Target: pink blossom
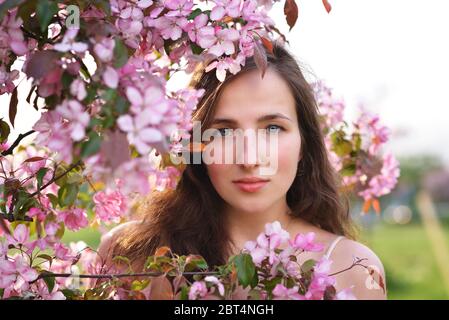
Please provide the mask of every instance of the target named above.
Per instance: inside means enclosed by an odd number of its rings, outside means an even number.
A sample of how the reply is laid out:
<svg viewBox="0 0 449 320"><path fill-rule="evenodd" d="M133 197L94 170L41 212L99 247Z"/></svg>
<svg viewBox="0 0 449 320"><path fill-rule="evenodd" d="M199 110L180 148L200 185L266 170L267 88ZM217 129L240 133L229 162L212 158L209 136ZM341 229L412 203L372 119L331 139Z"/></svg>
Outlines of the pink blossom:
<svg viewBox="0 0 449 320"><path fill-rule="evenodd" d="M53 246L56 258L62 260L72 260L76 257L73 255L72 256L70 249L68 248L63 244L59 242L56 242Z"/></svg>
<svg viewBox="0 0 449 320"><path fill-rule="evenodd" d="M77 98L77 100L82 101L87 95L87 94L84 82L82 79L76 79L71 83L70 88L70 92L72 95L73 96Z"/></svg>
<svg viewBox="0 0 449 320"><path fill-rule="evenodd" d="M125 195L129 195L136 192L145 195L150 191L149 176L157 170L151 166L151 164L144 158L134 158L120 165L115 172L115 178L121 178L121 182L122 184L120 188L121 192Z"/></svg>
<svg viewBox="0 0 449 320"><path fill-rule="evenodd" d="M323 125L328 128L333 128L339 124L343 122L343 117L345 106L344 100L335 98L332 94L332 89L326 86L323 81L319 81L311 84L314 91L315 98L317 102L319 109L320 114L324 117Z"/></svg>
<svg viewBox="0 0 449 320"><path fill-rule="evenodd" d="M168 0L164 1L165 8L166 7L172 10L168 12L165 15L169 17L184 17L188 16L191 12L194 4L192 0Z"/></svg>
<svg viewBox="0 0 449 320"><path fill-rule="evenodd" d="M325 291L327 287L335 285L335 279L336 278L329 276L330 268L332 261L323 256L316 264L313 270L312 280L305 295L306 299L311 300L322 299Z"/></svg>
<svg viewBox="0 0 449 320"><path fill-rule="evenodd" d="M60 227L58 223L52 222L47 222L45 226L45 230L47 235L50 236L55 236Z"/></svg>
<svg viewBox="0 0 449 320"><path fill-rule="evenodd" d="M196 299L205 297L208 293L208 290L205 282L203 281L195 281L191 286L189 292L188 297L189 295L189 300L196 300Z"/></svg>
<svg viewBox="0 0 449 320"><path fill-rule="evenodd" d="M148 125L155 120L152 118L150 109L146 109L140 116L132 117L129 115L124 115L119 117L117 121L119 126L123 131L128 133L127 137L130 144L132 144L136 147L138 152L143 155L148 153L151 149L152 144L161 141L163 137L161 132L157 129Z"/></svg>
<svg viewBox="0 0 449 320"><path fill-rule="evenodd" d="M17 17L17 9L15 8L5 13L0 24L0 43L6 43L12 50L15 54L19 56L23 55L28 52L28 47L22 32L20 28L24 21L19 17Z"/></svg>
<svg viewBox="0 0 449 320"><path fill-rule="evenodd" d="M298 286L295 286L291 288L288 288L281 284L277 284L273 290L272 292L274 297L272 298L275 300L304 300L304 297L298 292L299 288Z"/></svg>
<svg viewBox="0 0 449 320"><path fill-rule="evenodd" d="M61 80L63 69L58 66L52 70L45 75L44 77L39 80L38 93L41 97L48 97L54 94L59 95L62 89L62 85Z"/></svg>
<svg viewBox="0 0 449 320"><path fill-rule="evenodd" d="M98 218L103 221L108 222L119 222L121 217L126 213L127 208L127 204L126 197L118 190L113 190L115 191L97 192L92 198L95 204L94 210Z"/></svg>
<svg viewBox="0 0 449 320"><path fill-rule="evenodd" d="M76 100L66 100L60 105L56 107L56 112L66 119L70 121L69 127L70 133L71 138L76 141L82 140L85 136L85 130L89 123L90 119L89 114L86 112L84 107Z"/></svg>
<svg viewBox="0 0 449 320"><path fill-rule="evenodd" d="M224 296L225 292L224 286L223 285L219 280L217 277L213 276L207 276L203 279L207 282L209 282L217 286L219 294L222 296Z"/></svg>
<svg viewBox="0 0 449 320"><path fill-rule="evenodd" d="M322 251L324 247L323 245L318 243L314 243L315 238L315 234L314 232L310 232L304 235L299 233L298 233L293 241L290 242L291 246L295 248L300 249L306 251L317 252Z"/></svg>
<svg viewBox="0 0 449 320"><path fill-rule="evenodd" d="M108 65L103 73L102 78L104 82L109 88L113 88L113 89L117 88L119 80L119 75L117 71L113 68L109 66Z"/></svg>
<svg viewBox="0 0 449 320"><path fill-rule="evenodd" d="M28 213L29 218L30 217L36 217L38 221L44 221L46 216L46 212L40 208L35 207L31 207Z"/></svg>
<svg viewBox="0 0 449 320"><path fill-rule="evenodd" d="M188 32L189 37L192 42L198 42L202 48L208 48L212 46L215 41L215 37L212 37L215 35L215 31L213 27L207 25L209 18L207 14L201 13L193 19L193 22L188 24L186 28L187 34ZM200 38L207 36L207 34L212 36L210 45L203 46L199 42Z"/></svg>
<svg viewBox="0 0 449 320"><path fill-rule="evenodd" d="M19 224L14 230L13 235L6 235L7 240L9 244L15 246L15 247L26 246L28 242L29 238L29 230L27 226L23 224Z"/></svg>
<svg viewBox="0 0 449 320"><path fill-rule="evenodd" d="M184 29L186 29L188 24L189 24L188 20L184 17L176 17L162 16L153 20L155 22L148 22L150 25L159 29L163 39L167 39L178 40L181 36Z"/></svg>
<svg viewBox="0 0 449 320"><path fill-rule="evenodd" d="M58 214L58 221L63 222L67 228L73 231L76 231L80 229L84 228L88 226L88 222L87 215L84 209L78 208L72 208L67 210L63 211Z"/></svg>
<svg viewBox="0 0 449 320"><path fill-rule="evenodd" d="M237 73L241 70L241 66L243 62L244 58L242 55L238 55L236 59L235 60L229 57L224 58L217 60L219 61L214 61L207 66L205 70L207 72L216 68L216 73L217 79L221 81L222 82L225 80L226 76L226 70L229 70L232 74L236 74Z"/></svg>
<svg viewBox="0 0 449 320"><path fill-rule="evenodd" d="M112 61L114 49L115 47L115 43L114 39L108 38L104 38L100 40L102 41L97 42L94 46L94 51L98 58L103 62L108 62Z"/></svg>
<svg viewBox="0 0 449 320"><path fill-rule="evenodd" d="M7 72L4 65L0 65L0 95L4 93L10 93L14 90L15 86L13 82L15 80L19 77L19 71L17 70L12 70L11 72Z"/></svg>
<svg viewBox="0 0 449 320"><path fill-rule="evenodd" d="M383 158L383 165L380 174L376 175L369 180L368 188L358 193L366 200L376 198L389 193L396 185L400 174L399 163L392 153L386 153Z"/></svg>
<svg viewBox="0 0 449 320"><path fill-rule="evenodd" d="M61 115L55 111L48 111L41 114L41 117L34 125L32 129L39 133L35 139L35 144L43 146L47 146L51 151L59 153L59 158L71 164L72 156L72 143L70 136L69 128L68 124L63 122Z"/></svg>
<svg viewBox="0 0 449 320"><path fill-rule="evenodd" d="M59 290L59 285L55 284L51 293L50 293L47 285L44 280L40 280L36 282L37 291L36 289L36 291L40 298L44 300L66 300L66 298L62 292L57 290Z"/></svg>
<svg viewBox="0 0 449 320"><path fill-rule="evenodd" d="M80 53L84 52L88 49L88 45L85 43L80 42L76 42L75 39L79 30L78 28L69 28L64 35L62 42L54 45L54 49L58 51L63 52L74 51Z"/></svg>
<svg viewBox="0 0 449 320"><path fill-rule="evenodd" d="M234 54L235 50L234 41L239 40L240 35L238 30L232 29L221 29L216 32L215 36L217 41L213 46L208 49L208 53L213 54L218 57L223 55L225 53L228 55Z"/></svg>
<svg viewBox="0 0 449 320"><path fill-rule="evenodd" d="M29 262L24 259L21 255L17 255L13 261L2 259L0 261L0 288L6 288L10 287L17 291L25 290L29 287L28 282L35 280L38 276L37 271L29 266Z"/></svg>
<svg viewBox="0 0 449 320"><path fill-rule="evenodd" d="M241 13L240 7L241 3L241 0L213 0L216 5L212 10L210 16L211 16L211 20L217 21L222 19L225 15L235 18L239 17Z"/></svg>

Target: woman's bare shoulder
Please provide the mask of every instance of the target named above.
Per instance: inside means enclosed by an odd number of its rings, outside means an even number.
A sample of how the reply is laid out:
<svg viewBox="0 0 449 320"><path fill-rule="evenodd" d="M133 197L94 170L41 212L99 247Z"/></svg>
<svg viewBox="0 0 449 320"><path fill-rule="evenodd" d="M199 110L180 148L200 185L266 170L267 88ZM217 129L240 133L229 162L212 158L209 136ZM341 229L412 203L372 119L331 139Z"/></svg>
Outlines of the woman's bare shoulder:
<svg viewBox="0 0 449 320"><path fill-rule="evenodd" d="M141 220L133 220L118 225L116 226L106 233L102 235L99 246L97 251L100 258L104 261L109 261L112 257L112 246L116 240L118 236L128 228L134 225L141 223Z"/></svg>
<svg viewBox="0 0 449 320"><path fill-rule="evenodd" d="M337 290L341 290L347 288L352 287L352 291L357 299L386 299L386 290L385 273L383 265L380 259L375 252L366 245L360 242L343 237L335 247L330 257L333 262L331 273L337 272L349 268L355 261L359 261L359 265L355 265L350 269L336 275Z"/></svg>

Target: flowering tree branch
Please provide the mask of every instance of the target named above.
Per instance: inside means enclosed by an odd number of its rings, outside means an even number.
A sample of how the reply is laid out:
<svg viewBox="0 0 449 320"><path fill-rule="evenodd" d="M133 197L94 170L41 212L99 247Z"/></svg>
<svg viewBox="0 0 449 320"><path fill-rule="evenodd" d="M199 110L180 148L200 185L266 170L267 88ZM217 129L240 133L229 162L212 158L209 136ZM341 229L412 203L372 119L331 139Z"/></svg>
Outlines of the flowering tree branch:
<svg viewBox="0 0 449 320"><path fill-rule="evenodd" d="M20 144L21 140L28 136L29 135L33 134L35 131L36 130L31 130L23 134L20 134L10 147L6 150L2 152L1 151L1 156L6 156L12 154L14 149Z"/></svg>

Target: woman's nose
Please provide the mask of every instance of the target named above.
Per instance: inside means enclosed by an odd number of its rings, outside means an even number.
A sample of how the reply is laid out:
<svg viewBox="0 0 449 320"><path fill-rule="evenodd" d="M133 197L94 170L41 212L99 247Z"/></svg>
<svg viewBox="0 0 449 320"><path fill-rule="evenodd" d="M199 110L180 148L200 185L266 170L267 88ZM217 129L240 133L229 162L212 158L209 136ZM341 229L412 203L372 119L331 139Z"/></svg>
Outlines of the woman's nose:
<svg viewBox="0 0 449 320"><path fill-rule="evenodd" d="M267 160L262 151L263 150L262 145L265 141L253 133L245 133L243 137L239 138L241 139L240 143L236 143L237 153L237 164L239 164L245 168L249 168L258 167L262 165L266 165Z"/></svg>

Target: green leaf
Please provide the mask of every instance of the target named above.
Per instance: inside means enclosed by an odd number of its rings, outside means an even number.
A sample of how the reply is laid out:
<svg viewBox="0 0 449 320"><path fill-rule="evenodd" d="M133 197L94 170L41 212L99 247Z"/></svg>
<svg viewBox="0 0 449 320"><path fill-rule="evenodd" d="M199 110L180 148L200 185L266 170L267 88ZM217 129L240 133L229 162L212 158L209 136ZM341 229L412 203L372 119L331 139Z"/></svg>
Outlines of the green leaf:
<svg viewBox="0 0 449 320"><path fill-rule="evenodd" d="M181 300L188 300L188 298L189 288L187 286L183 286L181 289L180 301Z"/></svg>
<svg viewBox="0 0 449 320"><path fill-rule="evenodd" d="M25 1L23 0L7 0L0 4L0 21L2 21L4 16L8 10L18 6L19 5Z"/></svg>
<svg viewBox="0 0 449 320"><path fill-rule="evenodd" d="M190 46L192 50L193 53L198 55L202 53L205 50L196 44L195 43L191 43Z"/></svg>
<svg viewBox="0 0 449 320"><path fill-rule="evenodd" d="M53 208L57 208L56 207L59 203L58 198L57 196L51 193L47 193L47 197L49 198Z"/></svg>
<svg viewBox="0 0 449 320"><path fill-rule="evenodd" d="M343 176L351 176L355 174L356 170L356 165L355 160L351 159L348 160L350 161L345 161L344 160L342 169L340 170L340 174Z"/></svg>
<svg viewBox="0 0 449 320"><path fill-rule="evenodd" d="M316 263L316 260L312 259L308 259L310 260L306 260L301 266L301 270L303 273L307 273L312 271Z"/></svg>
<svg viewBox="0 0 449 320"><path fill-rule="evenodd" d="M44 32L48 27L51 21L53 16L58 12L58 8L57 3L52 1L46 0L40 0L37 5L36 11L39 21L41 32Z"/></svg>
<svg viewBox="0 0 449 320"><path fill-rule="evenodd" d="M44 254L40 254L36 257L39 258L46 260L50 262L50 267L52 262L53 262L53 258L50 255Z"/></svg>
<svg viewBox="0 0 449 320"><path fill-rule="evenodd" d="M61 207L69 206L73 204L74 204L75 200L76 200L79 189L79 186L76 184L67 184L63 186L58 190L58 200Z"/></svg>
<svg viewBox="0 0 449 320"><path fill-rule="evenodd" d="M83 143L81 147L81 157L85 158L98 152L100 148L102 140L98 133L91 131L89 134L89 140Z"/></svg>
<svg viewBox="0 0 449 320"><path fill-rule="evenodd" d="M48 291L51 293L53 290L55 283L55 277L44 277L43 279L46 284L48 288ZM47 274L52 274L52 272L44 272Z"/></svg>
<svg viewBox="0 0 449 320"><path fill-rule="evenodd" d="M362 142L361 135L358 133L354 133L353 136L354 145L355 147L355 151L360 151Z"/></svg>
<svg viewBox="0 0 449 320"><path fill-rule="evenodd" d="M0 142L8 141L7 140L10 133L10 128L7 122L6 122L1 119L0 120Z"/></svg>
<svg viewBox="0 0 449 320"><path fill-rule="evenodd" d="M92 1L95 6L103 12L109 17L111 14L111 12L110 1L104 0L95 0L97 1Z"/></svg>
<svg viewBox="0 0 449 320"><path fill-rule="evenodd" d="M63 236L65 232L65 225L62 221L59 225L59 228L55 235L57 238L61 239Z"/></svg>
<svg viewBox="0 0 449 320"><path fill-rule="evenodd" d="M150 281L150 279L145 279L140 281L138 280L134 280L131 285L131 290L135 291L139 291L143 290L149 285Z"/></svg>
<svg viewBox="0 0 449 320"><path fill-rule="evenodd" d="M63 87L65 90L69 90L71 84L74 80L75 78L76 77L67 72L64 72L62 75L62 83Z"/></svg>
<svg viewBox="0 0 449 320"><path fill-rule="evenodd" d="M188 20L192 20L202 13L202 10L199 8L196 9L190 13L190 14L187 18Z"/></svg>
<svg viewBox="0 0 449 320"><path fill-rule="evenodd" d="M114 107L114 111L116 111L119 115L124 114L128 111L129 107L130 104L128 100L121 96L118 96L115 101Z"/></svg>
<svg viewBox="0 0 449 320"><path fill-rule="evenodd" d="M246 254L241 254L236 256L234 260L235 265L237 270L238 279L241 285L245 288L249 285L253 283L254 274L256 273L256 269L253 261L251 255L244 253Z"/></svg>
<svg viewBox="0 0 449 320"><path fill-rule="evenodd" d="M115 68L119 68L126 64L128 60L128 52L126 47L122 41L117 37L115 40L114 55L116 59L114 62L114 66Z"/></svg>
<svg viewBox="0 0 449 320"><path fill-rule="evenodd" d="M43 167L41 168L40 168L36 174L36 178L38 183L38 189L40 189L43 184L43 179L46 173L48 172L49 168Z"/></svg>

